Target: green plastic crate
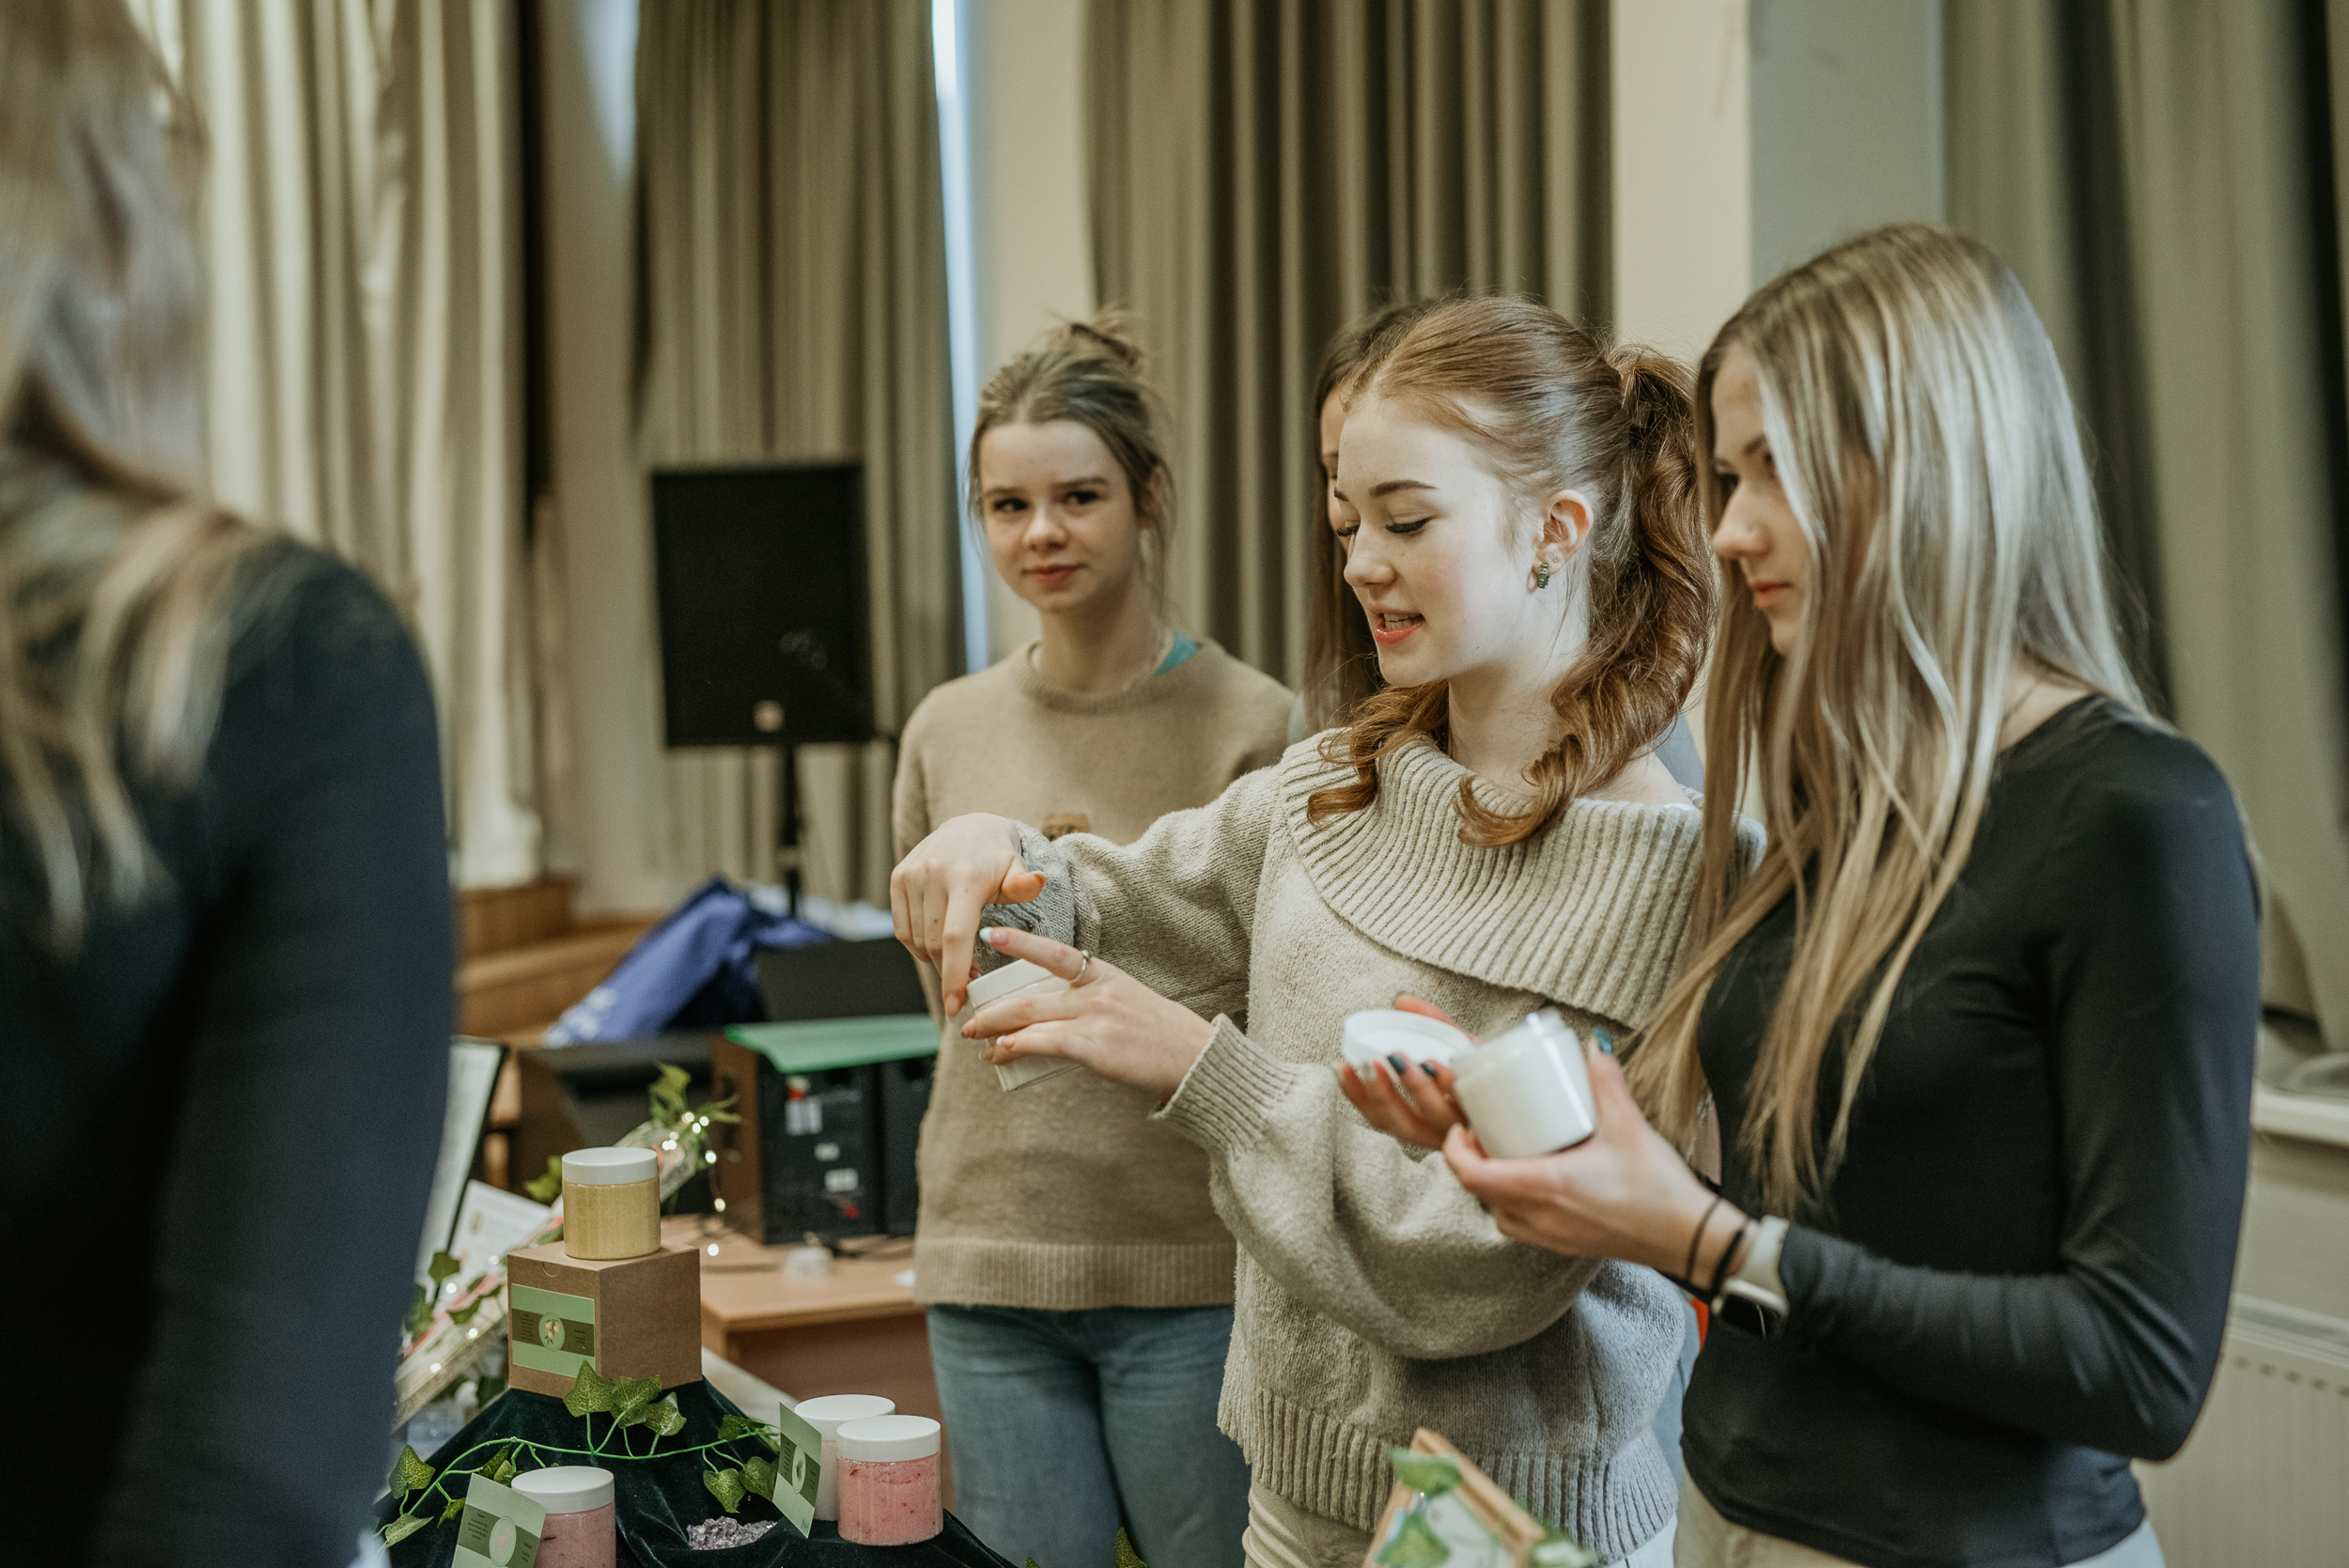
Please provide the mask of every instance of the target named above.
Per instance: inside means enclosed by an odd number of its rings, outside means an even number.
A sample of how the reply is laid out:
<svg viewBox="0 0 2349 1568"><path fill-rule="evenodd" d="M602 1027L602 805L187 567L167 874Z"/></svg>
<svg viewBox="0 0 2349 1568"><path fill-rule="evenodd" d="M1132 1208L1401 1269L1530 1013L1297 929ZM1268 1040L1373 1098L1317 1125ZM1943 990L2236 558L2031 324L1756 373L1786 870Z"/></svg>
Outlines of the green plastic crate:
<svg viewBox="0 0 2349 1568"><path fill-rule="evenodd" d="M926 1013L731 1026L724 1031L726 1039L762 1054L777 1071L787 1074L805 1074L935 1055L939 1047L939 1025Z"/></svg>

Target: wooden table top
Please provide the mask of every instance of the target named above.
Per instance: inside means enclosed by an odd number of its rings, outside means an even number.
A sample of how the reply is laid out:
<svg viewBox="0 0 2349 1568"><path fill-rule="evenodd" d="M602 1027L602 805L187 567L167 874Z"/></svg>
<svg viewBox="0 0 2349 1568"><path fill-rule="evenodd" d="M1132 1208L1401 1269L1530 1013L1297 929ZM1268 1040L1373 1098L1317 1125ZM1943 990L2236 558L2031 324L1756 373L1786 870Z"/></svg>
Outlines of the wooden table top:
<svg viewBox="0 0 2349 1568"><path fill-rule="evenodd" d="M845 1244L850 1248L874 1247L880 1256L835 1259L831 1274L818 1278L786 1278L781 1270L785 1247L762 1245L703 1216L676 1216L663 1219L662 1239L668 1245L699 1247L701 1250L701 1299L705 1338L799 1326L919 1315L924 1310L914 1302L910 1276L912 1266L910 1238L857 1238Z"/></svg>

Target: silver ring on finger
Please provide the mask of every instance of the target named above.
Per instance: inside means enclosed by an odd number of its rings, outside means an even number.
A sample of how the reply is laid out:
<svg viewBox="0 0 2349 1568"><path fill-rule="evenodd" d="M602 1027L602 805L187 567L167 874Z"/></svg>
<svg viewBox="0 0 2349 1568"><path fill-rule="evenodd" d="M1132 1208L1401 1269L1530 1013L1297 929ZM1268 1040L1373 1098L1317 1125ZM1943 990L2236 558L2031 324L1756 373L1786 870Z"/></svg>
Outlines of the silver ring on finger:
<svg viewBox="0 0 2349 1568"><path fill-rule="evenodd" d="M1078 975L1069 982L1070 988L1074 989L1083 985L1089 972L1091 958L1089 951L1080 949L1081 955L1083 960Z"/></svg>

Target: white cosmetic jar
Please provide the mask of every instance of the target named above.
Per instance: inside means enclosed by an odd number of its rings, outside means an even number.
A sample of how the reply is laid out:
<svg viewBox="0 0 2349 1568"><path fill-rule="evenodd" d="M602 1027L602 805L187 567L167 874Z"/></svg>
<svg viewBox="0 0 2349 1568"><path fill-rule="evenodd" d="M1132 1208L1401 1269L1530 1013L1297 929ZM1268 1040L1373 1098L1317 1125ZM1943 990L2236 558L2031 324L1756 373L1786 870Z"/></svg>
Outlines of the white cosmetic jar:
<svg viewBox="0 0 2349 1568"><path fill-rule="evenodd" d="M1581 1041L1554 1009L1544 1009L1453 1063L1455 1094L1487 1155L1501 1158L1526 1158L1550 1154L1585 1141L1595 1131L1595 1111Z"/></svg>
<svg viewBox="0 0 2349 1568"><path fill-rule="evenodd" d="M1383 1009L1349 1013L1343 1022L1342 1058L1361 1072L1374 1071L1376 1063L1398 1056L1411 1062L1454 1063L1475 1049L1474 1041L1461 1030L1437 1019L1398 1010Z"/></svg>
<svg viewBox="0 0 2349 1568"><path fill-rule="evenodd" d="M1042 967L1027 960L1015 960L972 981L965 1009L957 1017L957 1024L967 1022L977 1011L993 1002L1015 997L1043 996L1070 989L1068 983ZM1032 1057L994 1065L1001 1090L1017 1090L1080 1066L1078 1063L1057 1058Z"/></svg>

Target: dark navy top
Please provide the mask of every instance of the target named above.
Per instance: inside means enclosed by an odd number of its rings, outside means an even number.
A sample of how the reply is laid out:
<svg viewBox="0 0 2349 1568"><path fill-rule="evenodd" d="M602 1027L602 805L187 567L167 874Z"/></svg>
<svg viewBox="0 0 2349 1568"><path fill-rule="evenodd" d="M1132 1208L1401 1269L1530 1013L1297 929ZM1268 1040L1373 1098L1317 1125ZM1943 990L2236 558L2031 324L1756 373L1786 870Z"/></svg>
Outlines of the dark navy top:
<svg viewBox="0 0 2349 1568"><path fill-rule="evenodd" d="M2108 1549L2143 1519L2128 1459L2167 1457L2186 1440L2219 1356L2245 1187L2259 967L2255 891L2237 809L2223 777L2196 746L2100 697L2071 704L2004 753L1965 870L1904 973L1821 1212L1796 1218L1780 1264L1791 1311L1774 1333L1717 1320L1692 1377L1685 1411L1687 1469L1709 1501L1731 1521L1875 1568L2055 1568ZM1724 1190L1750 1213L1763 1212L1738 1142L1758 1040L1788 970L1795 918L1791 894L1735 950L1710 990L1699 1047L1724 1130ZM1820 1079L1819 1134L1831 1127L1841 1088L1840 1056L1831 1049Z"/></svg>
<svg viewBox="0 0 2349 1568"><path fill-rule="evenodd" d="M0 827L0 1065L7 1075L0 1239L15 1266L0 1300L0 1336L24 1426L9 1448L9 1560L27 1563L337 1565L350 1561L388 1467L393 1371L441 1129L452 1009L451 908L433 704L418 655L383 597L350 569L293 545L271 545L253 567L278 586L237 638L218 730L194 789L138 800L168 884L141 907L100 916L70 960L54 955L21 836Z"/></svg>

